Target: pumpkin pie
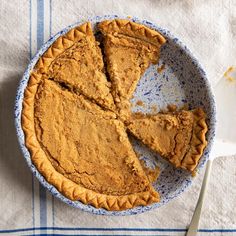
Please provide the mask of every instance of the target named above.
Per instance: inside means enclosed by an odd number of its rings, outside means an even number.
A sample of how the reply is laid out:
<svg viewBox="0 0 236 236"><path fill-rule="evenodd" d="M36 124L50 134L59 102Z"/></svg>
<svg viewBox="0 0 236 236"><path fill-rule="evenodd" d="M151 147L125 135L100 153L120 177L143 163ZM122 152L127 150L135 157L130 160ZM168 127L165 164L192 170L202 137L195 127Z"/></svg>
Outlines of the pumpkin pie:
<svg viewBox="0 0 236 236"><path fill-rule="evenodd" d="M192 172L196 167L207 143L205 136L207 131L206 118L204 111L200 108L190 111L181 111L172 113L152 115L145 116L138 114L133 116L129 123L128 128L131 133L149 147L165 158L176 167L186 169Z"/></svg>
<svg viewBox="0 0 236 236"><path fill-rule="evenodd" d="M149 28L131 21L118 19L116 20L107 20L100 23L98 27L104 37L104 50L106 58L107 69L112 85L112 91L114 99L118 108L122 110L127 107L129 108L129 100L133 95L139 80L150 64L155 64L159 61L160 48L166 41L164 37L158 32Z"/></svg>

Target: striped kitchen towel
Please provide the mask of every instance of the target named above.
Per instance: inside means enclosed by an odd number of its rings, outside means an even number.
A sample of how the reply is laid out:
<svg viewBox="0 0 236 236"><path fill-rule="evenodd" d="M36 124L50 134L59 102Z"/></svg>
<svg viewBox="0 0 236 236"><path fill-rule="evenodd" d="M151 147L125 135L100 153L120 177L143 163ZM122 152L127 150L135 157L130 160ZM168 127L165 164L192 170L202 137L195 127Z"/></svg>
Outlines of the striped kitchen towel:
<svg viewBox="0 0 236 236"><path fill-rule="evenodd" d="M197 176L192 186L179 197L161 208L140 215L116 217L93 215L68 206L51 196L38 182L31 174L19 149L17 142L14 125L13 107L17 85L30 59L47 39L52 35L69 25L92 16L109 14L130 15L155 22L164 28L168 28L188 45L204 65L208 73L212 83L216 82L226 67L236 61L236 6L235 1L220 0L216 5L215 1L207 0L187 1L168 1L142 0L138 1L116 0L72 0L68 1L58 0L14 0L10 1L4 0L0 2L0 40L1 44L0 63L0 169L0 234L5 235L129 235L185 235L187 227L191 219L199 193L203 172ZM236 235L236 157L218 158L214 163L212 176L199 230L199 235Z"/></svg>

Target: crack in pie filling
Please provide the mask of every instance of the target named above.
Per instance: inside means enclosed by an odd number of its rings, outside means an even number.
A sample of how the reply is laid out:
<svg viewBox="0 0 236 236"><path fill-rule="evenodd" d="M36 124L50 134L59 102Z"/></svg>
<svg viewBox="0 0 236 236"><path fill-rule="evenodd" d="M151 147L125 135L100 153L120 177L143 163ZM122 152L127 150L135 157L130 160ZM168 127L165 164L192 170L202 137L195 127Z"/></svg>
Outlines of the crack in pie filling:
<svg viewBox="0 0 236 236"><path fill-rule="evenodd" d="M25 136L25 144L30 151L32 162L49 183L56 187L63 195L72 200L78 200L86 204L90 204L98 208L104 208L108 210L123 210L139 206L143 206L160 201L160 197L152 185L159 174L159 170L151 171L143 166L130 143L127 130L149 147L159 153L177 167L193 171L196 167L206 145L205 135L207 130L205 112L199 108L192 111L182 111L165 114L147 115L141 115L131 114L129 100L132 96L140 78L150 64L154 64L158 62L160 48L165 42L164 37L159 33L142 25L126 20L102 21L97 28L102 32L105 53L103 58L99 45L94 36L90 23L86 23L71 30L63 36L59 37L41 57L32 72L24 94L22 117L22 126ZM104 59L107 66L108 80L105 73Z"/></svg>

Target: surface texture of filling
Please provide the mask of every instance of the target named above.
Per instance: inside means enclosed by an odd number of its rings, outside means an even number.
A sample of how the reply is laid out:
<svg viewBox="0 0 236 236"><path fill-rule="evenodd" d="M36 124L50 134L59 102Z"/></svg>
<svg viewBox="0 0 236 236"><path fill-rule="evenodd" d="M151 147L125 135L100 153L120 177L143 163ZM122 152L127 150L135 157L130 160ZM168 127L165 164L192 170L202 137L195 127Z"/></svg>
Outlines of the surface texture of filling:
<svg viewBox="0 0 236 236"><path fill-rule="evenodd" d="M83 93L83 94L96 102L101 105L114 111L114 104L112 96L110 92L110 83L108 82L104 73L104 66L101 51L94 39L84 38L70 47L53 61L49 68L49 77L53 78L53 80L64 83Z"/></svg>
<svg viewBox="0 0 236 236"><path fill-rule="evenodd" d="M159 55L159 47L142 41L141 40L121 35L115 36L110 34L105 37L105 53L107 57L107 61L108 71L110 78L112 82L114 96L117 103L125 99L130 99L133 94L137 84L142 75L151 63L157 63Z"/></svg>

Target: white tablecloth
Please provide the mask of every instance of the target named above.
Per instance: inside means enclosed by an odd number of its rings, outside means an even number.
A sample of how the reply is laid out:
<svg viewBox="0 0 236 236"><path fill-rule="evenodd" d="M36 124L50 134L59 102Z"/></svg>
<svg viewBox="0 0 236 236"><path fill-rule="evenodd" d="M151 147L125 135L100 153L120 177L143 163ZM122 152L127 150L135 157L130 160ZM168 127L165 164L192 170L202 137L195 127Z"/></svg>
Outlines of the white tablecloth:
<svg viewBox="0 0 236 236"><path fill-rule="evenodd" d="M191 1L183 0L179 1L131 0L82 0L78 1L74 0L67 1L57 0L33 0L13 1L2 0L0 4L0 44L1 48L0 59L0 193L0 234L21 235L28 235L44 233L52 234L109 235L184 235L193 213L199 193L203 172L203 170L196 178L192 186L179 197L161 208L136 216L117 217L97 216L74 209L51 197L49 193L41 188L37 180L33 178L19 149L15 132L13 116L13 107L17 85L30 58L45 40L66 26L89 16L109 14L115 14L126 16L130 15L149 20L160 26L168 29L188 46L200 61L207 72L212 85L219 79L230 65L236 64L236 1L219 1L203 0ZM210 185L207 195L201 222L199 235L236 235L236 159L232 157L218 159L214 162Z"/></svg>

